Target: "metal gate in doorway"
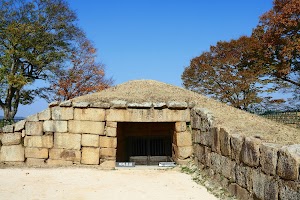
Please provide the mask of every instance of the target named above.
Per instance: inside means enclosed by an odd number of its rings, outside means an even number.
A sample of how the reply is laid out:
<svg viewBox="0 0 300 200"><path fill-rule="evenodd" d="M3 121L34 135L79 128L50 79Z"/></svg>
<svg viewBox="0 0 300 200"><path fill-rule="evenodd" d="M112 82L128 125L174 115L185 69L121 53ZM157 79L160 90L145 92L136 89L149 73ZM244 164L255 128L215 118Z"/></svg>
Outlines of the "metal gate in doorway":
<svg viewBox="0 0 300 200"><path fill-rule="evenodd" d="M160 162L164 162L171 161L172 151L171 141L171 137L129 137L128 140L128 144L129 160L136 163L136 165L156 165Z"/></svg>

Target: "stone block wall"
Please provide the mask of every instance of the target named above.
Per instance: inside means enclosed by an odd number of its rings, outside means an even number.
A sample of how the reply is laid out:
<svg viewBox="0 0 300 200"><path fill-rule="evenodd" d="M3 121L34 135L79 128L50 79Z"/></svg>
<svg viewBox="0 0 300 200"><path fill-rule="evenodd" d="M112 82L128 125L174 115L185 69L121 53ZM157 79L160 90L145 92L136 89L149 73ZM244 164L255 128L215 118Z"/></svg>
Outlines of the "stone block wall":
<svg viewBox="0 0 300 200"><path fill-rule="evenodd" d="M192 156L193 152L192 140L191 133L189 129L189 127L187 127L186 122L176 122L175 124L175 128L173 138L172 148L173 150L173 156L172 156L178 164L187 164L188 161L190 161L190 157Z"/></svg>
<svg viewBox="0 0 300 200"><path fill-rule="evenodd" d="M0 138L1 143L0 162L8 164L21 164L25 162L28 166L46 166L50 165L57 166L61 166L78 164L85 165L98 165L105 168L115 168L115 162L117 142L116 133L116 122L109 122L105 121L106 110L102 108L89 108L88 106L67 104L64 102L60 104L50 104L49 108L37 114L31 116L13 125L7 126L3 128Z"/></svg>
<svg viewBox="0 0 300 200"><path fill-rule="evenodd" d="M300 179L299 175L300 159L300 144L286 146L282 146L277 144L265 143L258 138L248 137L238 134L231 133L223 128L214 125L212 115L207 110L195 108L191 114L194 155L194 160L196 164L201 170L205 171L213 178L217 180L225 188L239 199L245 200L249 199L270 200L284 199L288 200L296 200L300 199Z"/></svg>
<svg viewBox="0 0 300 200"><path fill-rule="evenodd" d="M41 166L90 165L98 165L104 168L115 168L117 145L117 122L175 122L176 127L174 131L173 154L179 164L185 162L191 157L193 152L191 134L185 123L190 122L190 105L185 102L162 102L154 103L150 102L140 103L130 103L120 100L114 100L108 103L104 102L91 103L85 102L74 102L68 101L51 103L47 109L41 112L31 116L13 125L5 126L0 134L0 163L11 164L25 164L29 166Z"/></svg>

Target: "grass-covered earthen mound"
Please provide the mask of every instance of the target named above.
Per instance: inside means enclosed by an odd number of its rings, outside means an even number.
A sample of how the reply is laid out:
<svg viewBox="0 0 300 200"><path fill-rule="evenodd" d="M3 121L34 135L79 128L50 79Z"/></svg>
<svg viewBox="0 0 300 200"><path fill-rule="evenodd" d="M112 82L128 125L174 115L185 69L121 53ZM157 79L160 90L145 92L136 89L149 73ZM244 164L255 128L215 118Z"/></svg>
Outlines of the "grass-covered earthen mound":
<svg viewBox="0 0 300 200"><path fill-rule="evenodd" d="M280 144L300 144L300 130L275 122L253 114L248 113L206 97L202 95L182 88L156 81L150 80L134 80L136 81L131 81L115 86L100 92L79 97L71 100L75 102L88 102L93 103L102 101L103 102L108 102L112 100L124 100L130 102L135 102L139 103L144 102L157 102L180 101L193 102L197 105L195 106L204 108L210 111L214 117L214 123L216 126L224 128L232 134L238 133L247 136L253 136L261 138L264 142L272 142Z"/></svg>

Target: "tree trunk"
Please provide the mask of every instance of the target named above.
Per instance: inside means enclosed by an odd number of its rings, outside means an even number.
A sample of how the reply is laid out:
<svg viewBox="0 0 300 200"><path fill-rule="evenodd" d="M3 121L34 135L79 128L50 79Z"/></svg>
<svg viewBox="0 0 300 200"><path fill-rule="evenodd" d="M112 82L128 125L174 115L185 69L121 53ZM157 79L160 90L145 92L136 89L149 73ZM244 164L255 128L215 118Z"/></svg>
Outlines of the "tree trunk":
<svg viewBox="0 0 300 200"><path fill-rule="evenodd" d="M17 112L20 99L20 92L21 88L16 88L11 85L8 86L6 94L7 93L6 97L5 102L2 102L1 100L0 104L4 112L4 120L13 120Z"/></svg>
<svg viewBox="0 0 300 200"><path fill-rule="evenodd" d="M9 107L5 107L3 108L4 114L4 120L10 120L14 119L16 112L14 111Z"/></svg>

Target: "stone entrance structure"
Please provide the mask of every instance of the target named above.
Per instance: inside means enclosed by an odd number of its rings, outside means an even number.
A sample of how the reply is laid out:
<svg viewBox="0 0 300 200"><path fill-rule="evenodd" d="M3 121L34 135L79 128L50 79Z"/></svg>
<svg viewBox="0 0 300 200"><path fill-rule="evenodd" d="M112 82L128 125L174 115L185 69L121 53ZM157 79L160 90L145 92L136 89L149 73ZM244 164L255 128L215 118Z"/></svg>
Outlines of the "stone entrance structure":
<svg viewBox="0 0 300 200"><path fill-rule="evenodd" d="M2 136L1 161L8 164L14 164L17 162L24 162L28 165L38 166L45 165L99 165L105 168L115 168L115 161L122 162L126 162L133 161L137 164L150 165L157 164L162 161L174 161L181 164L187 162L192 155L193 151L191 130L189 125L191 120L190 113L191 106L186 102L168 101L170 102L146 102L138 103L121 100L113 100L109 102L78 102L72 101L60 102L54 102L50 104L48 109L27 118L14 125L4 127Z"/></svg>

